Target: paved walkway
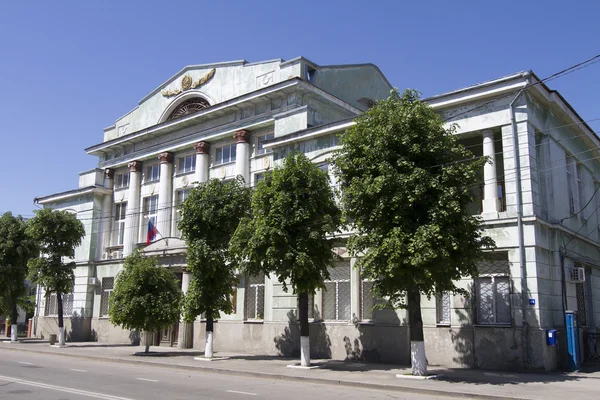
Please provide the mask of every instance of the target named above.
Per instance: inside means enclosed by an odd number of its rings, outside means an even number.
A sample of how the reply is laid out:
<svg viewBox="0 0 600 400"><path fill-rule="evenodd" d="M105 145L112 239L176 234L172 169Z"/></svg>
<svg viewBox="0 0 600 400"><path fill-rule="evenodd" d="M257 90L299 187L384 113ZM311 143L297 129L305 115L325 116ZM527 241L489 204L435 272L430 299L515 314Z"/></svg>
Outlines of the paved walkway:
<svg viewBox="0 0 600 400"><path fill-rule="evenodd" d="M432 369L431 372L441 375L438 379L430 380L399 378L395 375L409 375L411 369L396 365L324 360L312 360L320 368L308 370L286 367L299 361L283 357L222 353L214 353L223 359L208 362L194 359L202 356L203 352L194 349L182 350L165 347L152 347L149 355L139 355L145 349L141 346L101 344L96 342L84 343L70 343L64 348L50 347L47 341L26 340L13 344L9 342L0 343L0 351L23 351L132 364L142 363L162 367L244 376L332 384L445 396L494 399L514 398L519 399L600 399L600 370L575 373L508 373L461 369Z"/></svg>

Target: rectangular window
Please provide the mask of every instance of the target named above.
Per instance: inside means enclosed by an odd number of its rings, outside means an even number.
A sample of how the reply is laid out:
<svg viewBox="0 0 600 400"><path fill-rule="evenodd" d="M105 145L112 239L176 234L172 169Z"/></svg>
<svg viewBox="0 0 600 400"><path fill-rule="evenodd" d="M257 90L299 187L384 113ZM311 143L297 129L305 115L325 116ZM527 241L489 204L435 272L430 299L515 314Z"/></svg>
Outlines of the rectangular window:
<svg viewBox="0 0 600 400"><path fill-rule="evenodd" d="M330 279L324 282L325 288L323 291L323 305L322 307L324 320L332 320L347 321L351 320L351 299L350 278L351 272L350 261L336 261L334 268L329 268Z"/></svg>
<svg viewBox="0 0 600 400"><path fill-rule="evenodd" d="M373 288L374 282L370 280L366 279L361 279L361 299L361 320L366 321L373 321L373 308L375 304L375 296L373 292Z"/></svg>
<svg viewBox="0 0 600 400"><path fill-rule="evenodd" d="M259 136L257 140L257 147L256 154L258 155L270 153L272 152L272 150L264 148L264 142L267 140L275 138L273 133L270 134L264 135L263 136Z"/></svg>
<svg viewBox="0 0 600 400"><path fill-rule="evenodd" d="M156 226L158 211L158 194L153 196L147 197L144 198L143 209L143 215L151 221L154 226ZM146 233L146 225L147 221L143 224L143 232Z"/></svg>
<svg viewBox="0 0 600 400"><path fill-rule="evenodd" d="M125 173L123 174L116 174L114 183L115 189L125 188L129 186L129 173Z"/></svg>
<svg viewBox="0 0 600 400"><path fill-rule="evenodd" d="M245 296L245 319L250 320L264 320L264 307L265 285L265 278L263 273L257 276L246 275Z"/></svg>
<svg viewBox="0 0 600 400"><path fill-rule="evenodd" d="M322 170L326 172L327 172L329 171L329 167L330 163L326 162L318 164L318 167Z"/></svg>
<svg viewBox="0 0 600 400"><path fill-rule="evenodd" d="M475 279L476 320L478 324L511 324L511 313L510 296L511 292L510 271L507 253L500 253L498 254L488 255L486 259L478 265L479 273L479 277Z"/></svg>
<svg viewBox="0 0 600 400"><path fill-rule="evenodd" d="M123 245L124 241L125 222L126 216L126 208L127 202L122 202L124 203L119 203L115 204L115 223L114 230L113 245Z"/></svg>
<svg viewBox="0 0 600 400"><path fill-rule="evenodd" d="M576 169L577 175L576 177L578 193L578 209L575 211L580 213L580 218L584 218L585 213L581 212L583 207L587 201L585 197L584 184L584 166L580 163L576 163Z"/></svg>
<svg viewBox="0 0 600 400"><path fill-rule="evenodd" d="M58 311L57 296L55 292L46 298L45 311L45 316L54 316L58 315ZM73 313L73 293L72 293L62 295L63 303L63 316L71 316Z"/></svg>
<svg viewBox="0 0 600 400"><path fill-rule="evenodd" d="M157 181L160 179L160 167L159 163L154 165L148 166L146 169L145 179L145 183L147 183Z"/></svg>
<svg viewBox="0 0 600 400"><path fill-rule="evenodd" d="M227 163L232 162L236 160L236 144L232 143L218 148L216 148L214 165L218 165Z"/></svg>
<svg viewBox="0 0 600 400"><path fill-rule="evenodd" d="M114 277L106 277L102 279L102 291L100 307L100 316L107 316L109 307L109 298L112 291L114 287Z"/></svg>
<svg viewBox="0 0 600 400"><path fill-rule="evenodd" d="M177 161L177 173L180 174L195 171L196 165L196 158L195 154L191 154L193 155L188 155L183 157L179 157Z"/></svg>
<svg viewBox="0 0 600 400"><path fill-rule="evenodd" d="M567 186L569 202L569 208L570 212L575 213L575 198L574 194L575 190L575 176L574 178L575 170L575 163L573 157L567 154L566 159Z"/></svg>
<svg viewBox="0 0 600 400"><path fill-rule="evenodd" d="M259 182L263 180L264 176L264 173L260 172L262 173L258 173L254 174L254 186L256 186Z"/></svg>
<svg viewBox="0 0 600 400"><path fill-rule="evenodd" d="M175 237L181 237L181 232L178 227L178 225L182 218L181 208L180 208L183 203L189 195L191 189L183 189L185 190L180 190L176 192L176 200L175 207L176 205L175 216Z"/></svg>
<svg viewBox="0 0 600 400"><path fill-rule="evenodd" d="M436 323L439 325L450 325L451 321L451 315L450 311L451 303L451 293L446 291L436 294Z"/></svg>

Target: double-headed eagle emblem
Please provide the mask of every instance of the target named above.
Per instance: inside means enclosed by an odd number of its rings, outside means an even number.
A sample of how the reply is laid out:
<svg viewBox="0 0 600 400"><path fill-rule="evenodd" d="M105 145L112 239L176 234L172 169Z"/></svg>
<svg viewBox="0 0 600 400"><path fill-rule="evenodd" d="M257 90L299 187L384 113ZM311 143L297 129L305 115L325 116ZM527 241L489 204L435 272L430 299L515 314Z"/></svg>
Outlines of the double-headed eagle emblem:
<svg viewBox="0 0 600 400"><path fill-rule="evenodd" d="M181 88L174 89L170 90L164 90L160 93L165 97L169 97L177 95L185 91L199 87L211 80L215 73L215 69L213 68L205 75L198 80L197 81L193 81L192 77L188 75L184 76L181 81Z"/></svg>

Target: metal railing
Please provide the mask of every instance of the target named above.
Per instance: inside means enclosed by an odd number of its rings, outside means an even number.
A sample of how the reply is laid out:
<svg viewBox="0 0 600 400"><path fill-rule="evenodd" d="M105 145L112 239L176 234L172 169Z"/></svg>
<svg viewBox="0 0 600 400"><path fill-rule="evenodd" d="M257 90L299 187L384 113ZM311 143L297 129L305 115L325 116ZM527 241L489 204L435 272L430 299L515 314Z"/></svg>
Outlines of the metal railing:
<svg viewBox="0 0 600 400"><path fill-rule="evenodd" d="M584 362L600 362L600 333L584 332Z"/></svg>

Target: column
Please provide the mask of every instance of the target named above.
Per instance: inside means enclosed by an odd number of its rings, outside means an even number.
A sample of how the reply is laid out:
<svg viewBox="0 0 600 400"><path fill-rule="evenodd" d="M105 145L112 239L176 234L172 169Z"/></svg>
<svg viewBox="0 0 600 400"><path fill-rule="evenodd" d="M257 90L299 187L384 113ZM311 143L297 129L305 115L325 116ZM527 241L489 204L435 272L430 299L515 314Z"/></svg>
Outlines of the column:
<svg viewBox="0 0 600 400"><path fill-rule="evenodd" d="M140 161L133 161L128 164L130 171L128 198L126 209L125 234L123 252L123 257L130 255L135 248L139 238L139 224L141 211L140 206L140 191L142 164Z"/></svg>
<svg viewBox="0 0 600 400"><path fill-rule="evenodd" d="M488 156L491 162L484 165L484 187L483 210L483 214L497 213L500 209L499 204L495 157L494 131L490 130L485 130L482 132L483 140L483 156Z"/></svg>
<svg viewBox="0 0 600 400"><path fill-rule="evenodd" d="M173 168L173 154L168 152L159 154L160 166L160 172L159 191L158 204L157 229L160 237L167 237L171 236L171 220L173 200L172 182Z"/></svg>
<svg viewBox="0 0 600 400"><path fill-rule="evenodd" d="M196 151L196 163L195 180L200 183L208 181L209 175L209 166L210 154L209 156L210 147L209 143L204 141L194 143L194 148Z"/></svg>
<svg viewBox="0 0 600 400"><path fill-rule="evenodd" d="M178 341L177 347L180 349L192 348L193 344L193 323L189 323L181 319L179 324ZM185 296L189 288L190 278L190 273L184 269L182 277L182 291Z"/></svg>
<svg viewBox="0 0 600 400"><path fill-rule="evenodd" d="M241 130L234 133L234 137L236 141L236 154L235 175L241 175L248 186L250 183L249 175L250 153L250 133L245 130Z"/></svg>
<svg viewBox="0 0 600 400"><path fill-rule="evenodd" d="M111 238L113 215L113 199L114 171L113 169L105 169L104 183L104 187L112 191L104 196L102 200L101 220L100 227L102 234L99 235L101 243L98 250L100 257L105 250L111 245Z"/></svg>

